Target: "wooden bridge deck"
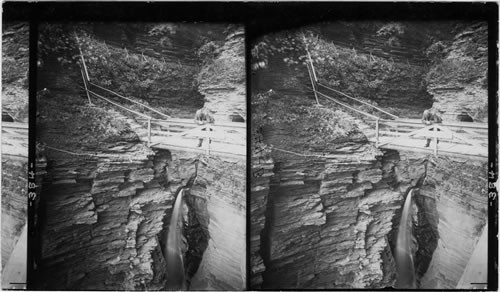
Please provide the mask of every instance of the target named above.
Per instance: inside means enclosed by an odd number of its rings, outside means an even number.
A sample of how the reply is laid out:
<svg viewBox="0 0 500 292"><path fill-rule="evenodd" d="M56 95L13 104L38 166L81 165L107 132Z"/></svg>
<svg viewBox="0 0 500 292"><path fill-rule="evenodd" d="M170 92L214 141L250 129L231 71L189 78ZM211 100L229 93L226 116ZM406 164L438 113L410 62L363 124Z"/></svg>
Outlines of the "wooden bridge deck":
<svg viewBox="0 0 500 292"><path fill-rule="evenodd" d="M209 125L201 126L194 123L193 120L173 119L167 120L157 120L152 122L154 129L151 130L150 147L157 149L164 149L190 152L241 159L246 157L246 125L243 123L220 123L213 125ZM208 145L205 140L202 146L198 148L199 138L211 136L212 142ZM199 128L211 127L212 131L203 131Z"/></svg>
<svg viewBox="0 0 500 292"><path fill-rule="evenodd" d="M150 147L154 149L163 149L170 150L183 151L202 154L206 152L206 143L205 141L201 147L197 147L199 141L197 138L179 137L172 136L168 137L157 136L153 136L151 139L151 143ZM210 155L220 156L234 158L242 158L246 157L246 147L243 145L232 144L228 144L216 141L213 141L210 145Z"/></svg>
<svg viewBox="0 0 500 292"><path fill-rule="evenodd" d="M427 139L423 138L418 139L414 138L392 137L384 136L386 137L379 137L379 148L423 153L434 154L434 142L431 142L430 147L424 147ZM478 148L477 146L453 143L444 141L440 141L438 145L438 155L444 155L453 156L466 159L471 158L482 160L487 160L488 156L488 152L487 148ZM374 137L370 141L375 142Z"/></svg>

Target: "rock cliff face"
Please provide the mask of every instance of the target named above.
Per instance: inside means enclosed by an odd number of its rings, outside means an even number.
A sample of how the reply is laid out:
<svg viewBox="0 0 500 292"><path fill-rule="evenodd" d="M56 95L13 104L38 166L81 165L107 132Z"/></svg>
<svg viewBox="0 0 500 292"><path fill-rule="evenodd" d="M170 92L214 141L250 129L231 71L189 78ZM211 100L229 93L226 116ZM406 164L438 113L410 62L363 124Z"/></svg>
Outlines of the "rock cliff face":
<svg viewBox="0 0 500 292"><path fill-rule="evenodd" d="M2 268L6 264L21 234L23 227L27 220L27 164L28 166L27 158L21 159L7 156L4 152L2 155L2 239Z"/></svg>
<svg viewBox="0 0 500 292"><path fill-rule="evenodd" d="M118 147L111 151L100 153L98 157L65 155L54 151L48 153L49 163L41 197L43 217L41 270L43 274L41 279L51 279L50 281L42 280L41 286L50 289L136 289L147 283L151 287L161 287L161 283L153 272L151 254L158 246L156 235L161 229L163 214L171 208L172 194L160 186L159 182L165 174L162 161L154 161L151 156L151 152L139 145L128 144Z"/></svg>
<svg viewBox="0 0 500 292"><path fill-rule="evenodd" d="M392 219L401 207L403 197L398 185L393 184L394 162L385 163L380 157L381 153L373 150L370 145L363 143L346 143L338 146L343 152L310 154L308 158L275 152L271 154L275 163L274 172L267 187L268 169L260 178L252 180L252 222L252 226L257 228L253 233L251 242L253 278L256 282L252 282L253 287L260 287L259 276L263 276L262 287L271 289L286 288L371 288L391 286L395 280L394 267L389 244L389 234L392 228ZM279 137L287 134L267 132L266 143L280 148ZM268 162L262 161L251 168L264 167ZM266 225L259 235L258 231L262 228L264 216ZM259 256L263 258L264 266L262 266ZM267 206L263 205L267 199Z"/></svg>
<svg viewBox="0 0 500 292"><path fill-rule="evenodd" d="M262 275L266 268L262 256L263 248L261 244L263 240L262 234L266 221L266 207L268 203L270 183L270 179L273 175L274 162L268 155L264 155L267 151L261 154L252 155L251 191L250 222L251 222L250 229L250 253L251 277L249 286L253 289L262 289L263 275Z"/></svg>
<svg viewBox="0 0 500 292"><path fill-rule="evenodd" d="M155 154L140 144L122 145L110 151L99 153L97 157L62 155L54 151L48 153L50 163L44 183L42 197L44 216L41 265L43 274L41 279L54 279L46 282L42 280L41 287L53 289L162 289L168 278L162 253L161 232L169 222L174 198L173 194L179 185L184 185L194 171L192 163L196 157L183 152L177 153L161 152ZM209 237L208 246L205 250L199 267L191 282L191 289L242 289L245 284L245 234L244 175L238 176L233 173L243 173L244 165L211 160L206 166L200 167L198 182L187 196L192 197L192 208Z"/></svg>
<svg viewBox="0 0 500 292"><path fill-rule="evenodd" d="M246 279L245 226L245 161L223 160L196 155L186 152L154 151L146 147L138 138L144 131L132 118L110 105L96 102L95 106L88 105L85 93L74 86L79 77L75 68L58 66L48 62L41 68L44 78L40 83L50 88L50 94L41 99L37 133L41 148L45 149L47 164L40 201L42 245L38 288L54 289L127 290L144 289L161 290L169 280L163 254L176 190L187 181L195 171L193 163L196 158L201 160L197 181L185 196L188 223L184 235L186 239L185 268L191 289L243 289Z"/></svg>
<svg viewBox="0 0 500 292"><path fill-rule="evenodd" d="M207 226L209 237L208 246L203 256L200 266L191 283L191 289L200 290L206 289L213 290L237 290L246 288L246 234L245 230L246 222L246 186L245 165L244 161L232 162L225 162L218 159L209 159L207 165L201 169L200 188L193 188L191 195L206 198L206 214L200 215L208 220Z"/></svg>
<svg viewBox="0 0 500 292"><path fill-rule="evenodd" d="M28 81L29 47L29 27L27 23L4 23L2 35L2 112L6 112L15 122L28 122ZM6 264L27 220L27 166L28 162L27 147L24 149L25 157L9 155L2 146L2 209L1 214L2 224L2 268Z"/></svg>
<svg viewBox="0 0 500 292"><path fill-rule="evenodd" d="M381 153L372 150L366 141L352 135L326 143L329 127L342 125L342 121L357 125L357 130L368 130L349 112L338 108L334 113L339 119L320 125L323 132L308 124L309 120L296 109L302 106L315 107L307 72L297 66L287 66L278 54L268 58L268 68L256 70L252 91L263 92L272 89L279 94L266 93L268 100L286 102L285 115L279 110L256 109L253 113L264 130L264 143L272 148L270 159L262 159L253 149L252 172L262 169L260 176L252 178L252 218L251 259L253 288L372 288L394 286L397 274L392 252L396 247L396 240L404 199L410 190L414 188L412 249L418 289L455 289L485 224L487 205L486 163L476 161L385 150ZM443 38L453 45L444 53L446 58L460 58L473 52L480 64L486 60L481 49L485 27L480 24L457 26L458 35L453 40L452 26L447 24ZM341 47L351 45L365 54L370 46L382 50L377 56L402 61L406 53L424 49L418 44L410 42L408 52L389 50L387 45L381 44L350 28L343 28L350 33L342 33L332 29L328 37ZM437 79L429 84L428 91L434 95L435 106L445 108L445 96L433 90L443 84ZM478 88L485 79L471 78L460 81L464 88ZM425 69L422 53L418 58L408 59L409 64ZM419 80L412 81L421 94L425 71ZM402 111L421 113L421 109L407 109L406 105L396 108ZM459 98L451 102L451 107L456 107L466 98ZM400 87L401 92L413 94L410 88ZM396 100L396 94L386 96L387 101ZM399 47L406 46L404 37ZM353 40L348 37L352 32ZM425 101L430 105L431 99Z"/></svg>
<svg viewBox="0 0 500 292"><path fill-rule="evenodd" d="M456 34L451 44L446 50L447 53L445 57L432 67L428 75L429 83L427 87L428 92L433 96L434 102L434 106L443 112L443 118L446 120L455 121L460 120L469 116L475 121L480 122L487 122L488 94L488 28L487 24L482 22L473 24L467 26Z"/></svg>
<svg viewBox="0 0 500 292"><path fill-rule="evenodd" d="M29 58L29 25L26 23L4 23L2 35L2 110L8 113L16 122L28 122L28 80Z"/></svg>
<svg viewBox="0 0 500 292"><path fill-rule="evenodd" d="M215 112L214 116L216 121L241 121L246 118L246 91L245 50L245 38L243 28L238 28L227 36L220 50L220 54L203 67L199 75L199 92L205 96L205 105Z"/></svg>

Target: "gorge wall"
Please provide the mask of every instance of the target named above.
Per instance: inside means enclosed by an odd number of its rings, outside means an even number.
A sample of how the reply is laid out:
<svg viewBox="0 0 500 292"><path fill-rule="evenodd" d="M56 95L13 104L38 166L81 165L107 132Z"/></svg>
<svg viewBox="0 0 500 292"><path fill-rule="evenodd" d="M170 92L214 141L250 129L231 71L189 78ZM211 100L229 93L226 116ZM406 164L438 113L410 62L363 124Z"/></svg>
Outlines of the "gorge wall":
<svg viewBox="0 0 500 292"><path fill-rule="evenodd" d="M82 84L77 67L57 64L55 56L50 56L39 69L39 86L48 88L50 93L42 97L39 103L40 115L37 124L37 140L47 160L40 202L41 238L42 247L39 262L39 289L135 290L163 290L168 279L163 253L176 189L188 180L195 171L194 161L199 159L198 180L185 196L188 226L185 227L185 268L190 289L239 290L246 284L245 221L246 216L245 195L245 160L223 160L185 152L153 151L138 139L144 135L144 124L117 108L94 99L89 106L85 92L74 84ZM142 101L160 107L166 104L182 116L185 112L191 118L198 106L193 100L203 103L202 94L186 100L183 96L141 97ZM181 55L171 55L162 73L179 61L175 68L184 74L190 74L188 91L197 90L192 85L200 66L189 56L195 56L196 50L187 48L189 43L180 46L180 51L189 51L185 60L173 60ZM95 77L117 75L111 87L125 84L133 88L149 88L139 81L135 83L125 82L131 72L124 69L111 71L99 61L92 66ZM158 74L158 68L147 67L158 64L154 54L146 55L129 48L124 65L135 65L149 74ZM96 44L96 51L109 49L108 62L120 62L123 49L111 42ZM175 81L178 75L155 79L156 84L172 93L181 88ZM242 36L236 34L226 49L237 45ZM136 48L146 37L142 35L136 38ZM174 43L193 36L181 36ZM150 88L153 96L158 87Z"/></svg>
<svg viewBox="0 0 500 292"><path fill-rule="evenodd" d="M27 175L28 167L27 130L26 137L15 135L11 137L7 133L2 133L2 188L1 192L2 200L1 223L2 245L2 268L4 268L21 234L23 227L27 221ZM28 82L29 48L29 25L25 23L16 23L4 22L2 29L2 117L4 112L16 122L28 123ZM20 142L25 145L24 149L15 143L16 153L9 153L6 149L12 149L11 142ZM7 122L3 121L2 127L6 126ZM10 148L6 147L6 143Z"/></svg>
<svg viewBox="0 0 500 292"><path fill-rule="evenodd" d="M246 82L245 59L245 42L244 29L240 27L235 29L225 38L224 42L220 47L216 49L216 56L204 66L198 76L199 84L198 89L205 97L205 105L215 112L214 115L216 121L243 121L246 117Z"/></svg>
<svg viewBox="0 0 500 292"><path fill-rule="evenodd" d="M444 120L456 121L460 120L468 116L477 122L487 122L488 118L488 25L483 22L478 22L466 26L457 32L451 43L443 49L445 54L444 58L432 66L428 75L429 83L427 87L428 92L433 96L434 102L434 107L442 111Z"/></svg>
<svg viewBox="0 0 500 292"><path fill-rule="evenodd" d="M253 96L252 129L262 129L262 141L253 141L252 148L251 247L252 287L272 289L285 288L381 288L395 285L396 273L392 250L396 248L396 238L405 195L414 188L412 248L418 289L454 289L460 280L486 222L487 212L487 190L486 163L481 161L385 150L378 152L366 140L366 128L360 120L347 109L321 101L322 107L316 106L305 66L290 64L283 60L287 56L278 53L267 57L267 68L258 68L251 73L257 82L252 84ZM443 93L437 88L444 84L437 79L428 79L448 58L465 58L473 54L480 66L485 66L486 58L483 50L486 27L481 24L447 23L443 29L442 41L451 45L441 53L442 58L431 63L420 44L403 37L394 46L360 33L356 28L348 27L339 31L333 28L318 30L319 36L333 41L338 49L356 50L357 58L369 60L370 52L377 57L420 69L419 78L400 88L388 78L381 86L393 93L384 95L386 102L397 103L392 109L404 117L420 117L423 107L435 106L444 111L454 111L465 103L466 98L446 99L452 97L451 92L466 95L481 104L485 99L484 75L464 74L465 78L449 82L460 84L461 88ZM419 57L412 58L412 52L420 50ZM321 62L322 55L315 55L316 62ZM325 115L329 110L337 119Z"/></svg>

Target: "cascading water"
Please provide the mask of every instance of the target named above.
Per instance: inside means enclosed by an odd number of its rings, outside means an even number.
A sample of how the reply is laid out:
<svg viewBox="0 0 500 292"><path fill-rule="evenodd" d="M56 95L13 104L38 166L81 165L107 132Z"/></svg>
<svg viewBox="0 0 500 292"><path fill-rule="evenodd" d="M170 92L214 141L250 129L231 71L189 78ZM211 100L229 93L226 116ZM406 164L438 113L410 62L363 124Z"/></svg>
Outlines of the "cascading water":
<svg viewBox="0 0 500 292"><path fill-rule="evenodd" d="M166 246L167 283L166 289L171 290L185 290L185 278L183 257L181 248L182 244L182 200L184 191L183 187L179 192L176 198L170 222Z"/></svg>
<svg viewBox="0 0 500 292"><path fill-rule="evenodd" d="M399 226L396 247L396 253L395 255L397 271L397 277L396 288L416 288L414 267L412 254L411 253L410 242L412 231L410 224L411 212L411 205L413 189L408 194L404 206Z"/></svg>

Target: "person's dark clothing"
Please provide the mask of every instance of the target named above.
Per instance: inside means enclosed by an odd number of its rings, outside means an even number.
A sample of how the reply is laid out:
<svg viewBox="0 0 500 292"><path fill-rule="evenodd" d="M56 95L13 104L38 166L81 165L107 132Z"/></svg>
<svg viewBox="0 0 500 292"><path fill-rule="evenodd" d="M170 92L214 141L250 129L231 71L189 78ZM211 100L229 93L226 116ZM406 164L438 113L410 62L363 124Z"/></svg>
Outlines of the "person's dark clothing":
<svg viewBox="0 0 500 292"><path fill-rule="evenodd" d="M198 110L195 114L195 122L199 125L204 125L208 123L213 124L215 120L213 116L208 109L204 107L204 108ZM201 147L203 142L203 137L199 139L198 147ZM206 132L206 129L201 130ZM211 143L211 141L209 138L209 143ZM212 129L209 130L212 131Z"/></svg>
<svg viewBox="0 0 500 292"><path fill-rule="evenodd" d="M435 123L440 123L443 121L442 120L437 114L432 112L428 110L425 110L422 116L422 122L427 125L431 125ZM425 147L429 147L432 138L427 138L426 144ZM437 139L437 143L439 143L439 139ZM430 131L433 131L431 128ZM438 128L437 131L440 131Z"/></svg>

